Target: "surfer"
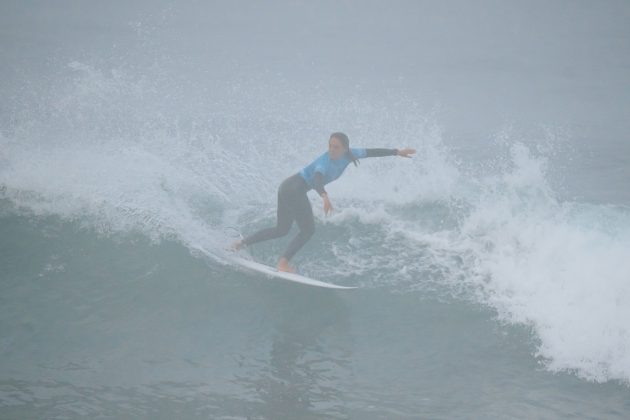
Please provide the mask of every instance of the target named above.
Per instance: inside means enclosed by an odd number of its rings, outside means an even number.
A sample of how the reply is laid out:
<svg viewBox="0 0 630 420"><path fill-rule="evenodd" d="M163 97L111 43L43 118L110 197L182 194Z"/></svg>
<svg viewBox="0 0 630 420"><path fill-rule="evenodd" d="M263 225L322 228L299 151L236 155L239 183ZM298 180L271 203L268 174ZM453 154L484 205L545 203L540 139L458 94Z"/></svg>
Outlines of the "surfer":
<svg viewBox="0 0 630 420"><path fill-rule="evenodd" d="M277 224L273 227L266 228L233 243L232 249L237 250L247 245L284 236L288 233L295 219L300 230L290 243L280 258L276 268L280 271L295 272L294 268L289 265L289 261L302 246L310 239L314 232L314 220L311 205L306 193L312 189L316 190L323 200L324 212L326 216L333 208L324 186L338 178L350 162L357 166L358 158L389 156L399 156L409 158L416 152L412 148L399 149L371 148L350 148L348 135L340 132L335 132L329 137L328 150L303 169L284 180L279 187L277 203Z"/></svg>

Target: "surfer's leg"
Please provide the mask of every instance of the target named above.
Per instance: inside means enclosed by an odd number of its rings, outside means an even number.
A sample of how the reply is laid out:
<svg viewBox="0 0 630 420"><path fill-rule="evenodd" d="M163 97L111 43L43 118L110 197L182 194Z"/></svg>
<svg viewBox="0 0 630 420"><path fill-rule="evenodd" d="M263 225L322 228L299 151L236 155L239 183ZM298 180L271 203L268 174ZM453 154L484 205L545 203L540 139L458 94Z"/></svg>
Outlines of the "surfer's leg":
<svg viewBox="0 0 630 420"><path fill-rule="evenodd" d="M291 196L287 192L285 180L281 185L278 192L277 222L276 226L263 229L245 238L240 242L240 246L249 245L259 242L281 237L286 235L289 231L293 222L293 218L291 208Z"/></svg>
<svg viewBox="0 0 630 420"><path fill-rule="evenodd" d="M296 197L295 196L294 209L294 216L300 230L298 234L293 239L289 244L286 250L282 255L281 260L284 259L287 263L295 254L311 237L314 233L314 219L311 204L305 192Z"/></svg>
<svg viewBox="0 0 630 420"><path fill-rule="evenodd" d="M292 222L287 206L280 206L277 213L278 217L276 226L268 228L265 228L245 238L241 242L242 245L248 245L284 236L289 232Z"/></svg>

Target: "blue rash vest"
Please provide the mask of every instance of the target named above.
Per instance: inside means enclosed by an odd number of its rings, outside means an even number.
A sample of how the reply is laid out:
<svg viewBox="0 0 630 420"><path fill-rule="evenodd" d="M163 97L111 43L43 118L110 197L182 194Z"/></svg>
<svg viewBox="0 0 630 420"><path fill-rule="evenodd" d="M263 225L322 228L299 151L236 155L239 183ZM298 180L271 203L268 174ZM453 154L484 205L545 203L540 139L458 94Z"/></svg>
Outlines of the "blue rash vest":
<svg viewBox="0 0 630 420"><path fill-rule="evenodd" d="M323 185L327 184L335 180L341 176L347 166L352 161L345 155L337 160L330 159L328 151L327 151L314 160L312 163L300 170L299 174L304 178L309 188L315 188L314 181L314 176L315 172L320 172L323 176ZM367 157L367 148L350 148L351 151L356 158L363 158Z"/></svg>

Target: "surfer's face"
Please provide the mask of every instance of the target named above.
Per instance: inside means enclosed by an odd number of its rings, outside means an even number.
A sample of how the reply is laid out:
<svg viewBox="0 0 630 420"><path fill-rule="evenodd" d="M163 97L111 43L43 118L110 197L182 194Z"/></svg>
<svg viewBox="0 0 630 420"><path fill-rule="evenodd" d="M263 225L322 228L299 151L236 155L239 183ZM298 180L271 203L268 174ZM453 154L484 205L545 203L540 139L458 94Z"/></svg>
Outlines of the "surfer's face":
<svg viewBox="0 0 630 420"><path fill-rule="evenodd" d="M347 151L344 146L339 139L335 137L331 137L329 140L329 155L331 159L336 160L341 159L346 152Z"/></svg>

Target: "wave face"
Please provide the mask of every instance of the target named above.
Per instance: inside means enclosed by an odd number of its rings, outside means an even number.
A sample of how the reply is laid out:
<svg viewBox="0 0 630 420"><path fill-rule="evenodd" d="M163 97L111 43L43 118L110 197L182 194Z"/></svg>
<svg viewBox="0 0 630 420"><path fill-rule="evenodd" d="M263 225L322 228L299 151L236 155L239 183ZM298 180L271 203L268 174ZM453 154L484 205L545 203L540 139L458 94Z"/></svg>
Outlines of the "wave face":
<svg viewBox="0 0 630 420"><path fill-rule="evenodd" d="M568 403L559 409L539 394L535 408L526 405L512 415L589 413L595 417L624 413L630 377L630 213L625 187L586 181L576 186L570 160L582 162L593 146L580 144L561 126L546 126L534 134L505 121L488 139L454 142L438 107L420 105L414 93L402 87L344 90L333 84L296 85L277 74L244 70L248 76L198 83L202 75L190 76L191 63L131 61L132 52L162 52L152 37L161 27L131 23L138 41L137 50L112 57L57 60L47 64L46 77L34 81L29 74L7 87L0 124L0 214L2 283L0 389L3 405L11 415L54 413L61 415L127 414L127 402L145 414L169 394L167 413L317 417L441 415L428 407L449 406L452 414L470 415L473 401L480 404L478 413L501 415L508 408L493 404L499 396L512 403L522 400L502 385L509 375L517 389L540 389ZM414 147L418 152L414 159L386 158L363 159L327 187L336 211L325 218L319 197L309 192L316 219L316 234L294 259L301 272L325 281L362 287L344 296L263 281L225 266L219 255L237 231L245 235L274 223L278 184L326 150L328 134L340 130L348 133L353 147ZM487 370L488 390L465 394L451 391L459 382L439 375L428 365L456 369L465 381L474 382ZM259 261L273 265L290 237L253 246L250 250ZM597 167L610 166L627 181L629 169L621 156L586 167L581 179L596 179ZM60 410L54 396L84 401ZM606 395L609 407L587 404ZM470 402L458 409L448 395Z"/></svg>

